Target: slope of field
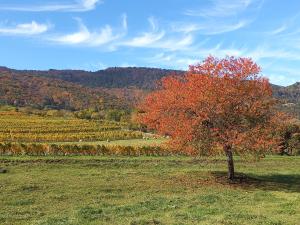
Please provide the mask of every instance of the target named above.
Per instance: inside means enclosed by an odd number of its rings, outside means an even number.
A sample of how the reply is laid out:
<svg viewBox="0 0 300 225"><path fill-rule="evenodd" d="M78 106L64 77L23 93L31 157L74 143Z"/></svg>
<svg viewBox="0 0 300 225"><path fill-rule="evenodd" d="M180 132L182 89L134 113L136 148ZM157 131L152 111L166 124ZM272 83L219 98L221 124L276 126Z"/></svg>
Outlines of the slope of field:
<svg viewBox="0 0 300 225"><path fill-rule="evenodd" d="M127 124L108 121L92 121L72 118L54 117L43 117L35 115L28 115L18 112L7 111L9 112L0 112L0 142L67 142L72 142L87 141L91 142L95 141L118 140L122 140L142 138L142 133L137 131L131 131L126 128Z"/></svg>
<svg viewBox="0 0 300 225"><path fill-rule="evenodd" d="M217 224L286 225L295 225L300 223L300 157L268 157L259 162L248 162L237 160L236 165L236 170L243 173L245 177L239 182L228 184L224 177L226 169L226 160L222 158L208 159L195 159L187 157L39 157L8 157L0 156L0 167L5 168L9 171L0 175L0 225L24 225L28 224L47 225L91 225L108 224L121 225L128 224L132 225L149 224L201 224L206 225Z"/></svg>

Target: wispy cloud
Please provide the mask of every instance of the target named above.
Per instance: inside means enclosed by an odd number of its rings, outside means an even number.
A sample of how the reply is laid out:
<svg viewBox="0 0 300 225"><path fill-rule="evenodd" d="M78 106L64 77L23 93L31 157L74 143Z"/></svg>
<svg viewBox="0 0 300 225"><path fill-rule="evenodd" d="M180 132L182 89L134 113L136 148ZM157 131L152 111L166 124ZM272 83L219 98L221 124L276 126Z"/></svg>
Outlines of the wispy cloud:
<svg viewBox="0 0 300 225"><path fill-rule="evenodd" d="M173 31L178 32L190 33L193 32L198 32L204 35L213 35L225 33L230 32L241 29L242 28L248 25L252 21L248 20L241 20L237 22L209 22L208 21L203 23L178 23L172 24L172 27Z"/></svg>
<svg viewBox="0 0 300 225"><path fill-rule="evenodd" d="M100 46L111 42L121 37L126 33L127 29L127 21L125 13L123 16L122 23L122 31L118 33L115 33L110 25L106 25L98 30L96 30L92 31L88 29L82 21L82 20L78 18L76 19L78 22L79 26L79 30L73 33L68 34L56 35L48 38L50 41L62 44L73 45L97 46Z"/></svg>
<svg viewBox="0 0 300 225"><path fill-rule="evenodd" d="M189 21L189 22L175 23L173 25L173 30L180 32L190 33L191 32L197 32L204 35L214 35L221 34L238 30L245 27L251 23L255 20L255 14L261 6L261 3L265 0L210 0L208 5L202 5L201 9L188 9L183 12L184 15L190 17ZM192 20L195 22L190 22ZM200 19L197 17L201 17Z"/></svg>
<svg viewBox="0 0 300 225"><path fill-rule="evenodd" d="M88 28L80 18L74 18L77 20L79 27L77 31L70 33L54 34L48 35L45 39L54 43L65 45L94 47L95 46L105 46L106 50L114 51L121 47L144 48L148 48L172 51L181 51L190 48L194 42L194 35L189 33L179 34L169 30L160 28L157 20L153 17L148 17L149 30L135 34L129 34L128 30L127 15L123 14L120 28L113 28L109 25L106 25L97 30Z"/></svg>
<svg viewBox="0 0 300 225"><path fill-rule="evenodd" d="M273 30L268 32L269 35L275 35L279 34L283 32L287 29L287 25L285 24L283 24L283 25Z"/></svg>
<svg viewBox="0 0 300 225"><path fill-rule="evenodd" d="M192 57L179 55L174 53L170 54L164 53L164 52L155 55L151 57L145 58L144 60L154 65L155 66L161 66L166 67L183 70L187 70L189 65L195 64L195 63L199 61L199 58L197 57Z"/></svg>
<svg viewBox="0 0 300 225"><path fill-rule="evenodd" d="M134 47L151 47L153 43L154 43L160 40L165 36L165 32L163 31L156 31L152 32L146 32L127 41L125 41L119 44L120 45Z"/></svg>
<svg viewBox="0 0 300 225"><path fill-rule="evenodd" d="M125 12L122 16L122 23L123 29L127 31L128 27L127 19L127 15Z"/></svg>
<svg viewBox="0 0 300 225"><path fill-rule="evenodd" d="M197 52L191 52L190 54L192 55L198 52L200 53L198 54L202 56L213 55L219 57L230 56L234 56L238 57L240 56L253 58L255 61L268 60L274 60L278 59L285 60L293 60L297 61L300 60L300 58L299 54L295 51L290 50L282 48L276 48L272 46L264 45L258 45L254 48L250 48L246 46L242 47L228 46L224 46L220 43L215 46L215 47L211 48L203 47L198 49Z"/></svg>
<svg viewBox="0 0 300 225"><path fill-rule="evenodd" d="M234 15L240 13L246 9L250 6L254 4L254 2L259 2L256 0L212 0L211 3L212 3L209 7L200 9L199 10L191 9L185 11L184 14L189 16L193 16L209 18L214 17L226 17Z"/></svg>
<svg viewBox="0 0 300 225"><path fill-rule="evenodd" d="M188 34L181 37L171 38L170 38L163 40L162 41L155 44L154 47L162 49L166 49L172 51L181 50L181 51L186 49L192 45L194 41L194 37L190 34Z"/></svg>
<svg viewBox="0 0 300 225"><path fill-rule="evenodd" d="M160 31L157 25L157 23L153 17L148 18L148 20L151 27L151 30L147 32L144 32L139 35L121 43L119 43L119 45L135 47L145 47L149 46L154 43L161 39L165 36L165 32L164 30Z"/></svg>
<svg viewBox="0 0 300 225"><path fill-rule="evenodd" d="M232 47L233 48L223 48L222 43L218 43L215 47L208 47L203 45L193 46L189 48L188 47L185 51L169 52L163 52L155 55L152 57L146 59L151 62L169 66L170 67L174 67L174 66L179 69L187 69L188 66L200 61L209 55L212 55L217 57L234 56L242 56L245 51L245 49L240 49Z"/></svg>
<svg viewBox="0 0 300 225"><path fill-rule="evenodd" d="M148 48L152 48L163 49L172 51L185 49L186 47L190 46L193 42L193 36L190 34L186 34L178 36L179 35L173 34L172 33L171 37L165 29L159 29L159 27L157 22L154 17L149 17L148 21L150 25L150 31L146 32L144 32L127 40L121 42L116 45L121 46L133 47Z"/></svg>
<svg viewBox="0 0 300 225"><path fill-rule="evenodd" d="M293 15L283 21L281 25L278 26L272 30L265 32L269 39L272 38L273 42L280 42L281 47L282 46L288 46L291 48L299 48L300 38L299 39L300 30L298 25L299 23L300 12L295 15Z"/></svg>
<svg viewBox="0 0 300 225"><path fill-rule="evenodd" d="M190 65L200 61L209 55L212 55L218 57L232 56L241 57L250 57L259 63L262 62L267 62L277 60L294 60L299 61L300 57L296 51L291 51L286 49L280 48L274 48L263 45L260 45L253 49L246 46L240 47L224 45L220 42L213 47L208 47L209 43L196 47L194 46L182 52L176 52L172 53L164 52L157 54L151 57L145 59L145 61L163 66L167 66L171 68L186 69L188 65ZM273 65L271 69L264 66L268 71L272 71L272 75L266 74L270 77L272 77L273 82L278 83L283 82L282 75L280 79L279 75L275 80L275 75L281 73L285 77L289 77L294 79L285 79L285 83L291 83L290 81L294 80L295 77L299 76L298 70L294 69L288 69L284 68L272 70Z"/></svg>
<svg viewBox="0 0 300 225"><path fill-rule="evenodd" d="M27 35L27 36L40 34L45 32L49 29L50 25L48 24L44 24L38 23L35 21L30 22L32 23L25 23L19 24L12 26L0 26L0 35Z"/></svg>
<svg viewBox="0 0 300 225"><path fill-rule="evenodd" d="M297 51L292 50L284 48L278 48L265 46L261 45L263 46L258 46L252 50L246 52L245 54L246 54L251 57L258 61L258 60L265 59L280 59L293 60L297 61L300 60L300 56Z"/></svg>
<svg viewBox="0 0 300 225"><path fill-rule="evenodd" d="M0 5L0 10L15 11L21 11L36 12L57 11L63 11L80 12L89 11L95 9L96 5L103 2L101 1L103 0L72 0L72 2L68 3L46 3L42 5Z"/></svg>

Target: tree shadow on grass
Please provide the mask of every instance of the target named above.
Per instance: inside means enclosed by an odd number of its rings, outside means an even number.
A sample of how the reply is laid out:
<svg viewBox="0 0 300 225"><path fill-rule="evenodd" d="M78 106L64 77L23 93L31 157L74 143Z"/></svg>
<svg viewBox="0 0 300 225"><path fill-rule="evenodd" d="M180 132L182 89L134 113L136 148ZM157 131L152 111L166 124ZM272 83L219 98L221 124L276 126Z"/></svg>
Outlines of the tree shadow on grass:
<svg viewBox="0 0 300 225"><path fill-rule="evenodd" d="M236 173L236 177L233 181L227 180L227 173L222 171L211 172L216 182L225 185L229 185L233 187L239 187L245 189L256 189L276 191L293 192L300 193L300 175L296 174L274 174L276 173L265 175L248 174L240 173Z"/></svg>

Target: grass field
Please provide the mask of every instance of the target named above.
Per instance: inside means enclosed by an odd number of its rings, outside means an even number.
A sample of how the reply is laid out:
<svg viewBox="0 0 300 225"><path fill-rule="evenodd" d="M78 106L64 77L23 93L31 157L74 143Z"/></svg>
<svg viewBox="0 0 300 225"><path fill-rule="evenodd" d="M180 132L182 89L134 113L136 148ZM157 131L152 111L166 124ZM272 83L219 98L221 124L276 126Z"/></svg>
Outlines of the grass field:
<svg viewBox="0 0 300 225"><path fill-rule="evenodd" d="M300 157L268 157L259 162L247 162L237 159L236 166L237 171L242 173L240 182L229 184L224 177L226 169L226 160L221 158L209 159L196 159L187 157L60 157L1 157L0 166L9 169L7 173L0 174L0 225L29 224L54 225L117 224L252 224L280 225L285 224L295 225L300 224Z"/></svg>

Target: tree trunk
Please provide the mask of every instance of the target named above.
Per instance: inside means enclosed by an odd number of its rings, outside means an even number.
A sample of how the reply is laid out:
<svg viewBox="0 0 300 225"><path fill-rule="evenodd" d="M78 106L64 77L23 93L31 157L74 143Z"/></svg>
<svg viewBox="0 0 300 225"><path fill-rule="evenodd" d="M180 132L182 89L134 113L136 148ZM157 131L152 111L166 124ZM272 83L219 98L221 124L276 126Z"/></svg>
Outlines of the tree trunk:
<svg viewBox="0 0 300 225"><path fill-rule="evenodd" d="M233 160L232 147L231 145L224 145L224 147L223 148L227 157L228 169L228 179L233 180L234 178L234 164Z"/></svg>

